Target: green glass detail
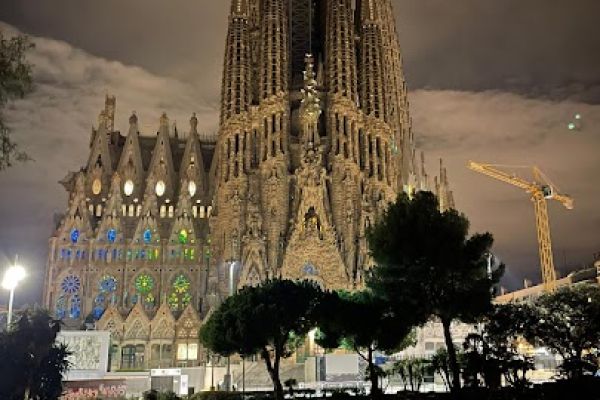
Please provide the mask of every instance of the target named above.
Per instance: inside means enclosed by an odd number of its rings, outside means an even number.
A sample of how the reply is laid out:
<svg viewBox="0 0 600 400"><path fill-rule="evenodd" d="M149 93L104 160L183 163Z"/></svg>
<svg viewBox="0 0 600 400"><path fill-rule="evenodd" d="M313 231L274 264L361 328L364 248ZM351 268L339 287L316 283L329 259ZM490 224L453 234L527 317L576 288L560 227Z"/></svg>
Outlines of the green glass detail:
<svg viewBox="0 0 600 400"><path fill-rule="evenodd" d="M182 303L183 307L184 307L190 304L192 299L192 297L190 293L188 292L189 293L185 293L182 297Z"/></svg>
<svg viewBox="0 0 600 400"><path fill-rule="evenodd" d="M135 286L138 292L144 294L146 294L150 292L154 287L154 280L150 275L146 274L141 274L136 278L135 282Z"/></svg>
<svg viewBox="0 0 600 400"><path fill-rule="evenodd" d="M178 235L178 239L180 244L187 244L188 240L188 234L187 230L183 229L179 231Z"/></svg>
<svg viewBox="0 0 600 400"><path fill-rule="evenodd" d="M179 307L179 298L175 292L174 292L172 293L171 293L167 300L169 305L172 309L178 309Z"/></svg>
<svg viewBox="0 0 600 400"><path fill-rule="evenodd" d="M183 294L189 291L190 286L190 282L188 278L187 278L183 275L178 275L175 279L173 283L173 288L176 294Z"/></svg>
<svg viewBox="0 0 600 400"><path fill-rule="evenodd" d="M167 300L168 303L171 308L176 311L182 309L192 302L192 294L189 292L191 284L189 279L185 275L181 274L174 279L172 286L172 291L169 296Z"/></svg>
<svg viewBox="0 0 600 400"><path fill-rule="evenodd" d="M155 297L151 293L147 295L145 299L145 303L149 305L154 305L155 303Z"/></svg>

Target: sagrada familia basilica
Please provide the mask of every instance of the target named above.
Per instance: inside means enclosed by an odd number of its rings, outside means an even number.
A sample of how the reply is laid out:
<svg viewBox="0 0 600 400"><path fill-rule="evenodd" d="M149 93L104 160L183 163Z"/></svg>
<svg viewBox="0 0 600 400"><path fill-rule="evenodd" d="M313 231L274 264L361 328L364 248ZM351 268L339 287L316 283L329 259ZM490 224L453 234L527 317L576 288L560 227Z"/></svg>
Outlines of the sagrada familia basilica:
<svg viewBox="0 0 600 400"><path fill-rule="evenodd" d="M391 0L233 0L229 18L223 74L220 126L214 135L199 135L196 116L192 116L186 135L173 129L166 114L162 114L156 135L141 135L136 114L130 115L128 132L120 133L114 126L116 99L108 96L97 127L92 133L88 163L78 172L69 174L62 183L69 192L69 206L50 241L44 299L46 306L73 328L94 322L97 329L111 331L113 368L151 368L155 366L190 366L203 362L197 332L208 311L243 285L255 285L268 278L311 279L327 289L359 289L371 264L365 235L368 228L400 192L430 189L422 160L417 161L399 43ZM444 168L432 188L436 190L443 208L453 205Z"/></svg>

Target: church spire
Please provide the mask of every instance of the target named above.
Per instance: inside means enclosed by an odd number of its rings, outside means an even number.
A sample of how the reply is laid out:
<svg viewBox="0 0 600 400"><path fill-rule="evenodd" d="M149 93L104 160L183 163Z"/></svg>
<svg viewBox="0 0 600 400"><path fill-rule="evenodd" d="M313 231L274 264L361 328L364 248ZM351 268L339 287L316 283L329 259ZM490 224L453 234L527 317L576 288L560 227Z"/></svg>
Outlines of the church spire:
<svg viewBox="0 0 600 400"><path fill-rule="evenodd" d="M327 35L326 42L328 61L327 59L329 83L329 92L335 94L346 97L355 103L358 95L357 84L357 70L355 53L354 28L352 6L350 0L333 0L328 2L327 19Z"/></svg>
<svg viewBox="0 0 600 400"><path fill-rule="evenodd" d="M289 63L288 36L287 0L263 0L261 3L262 7L261 14L261 57L260 80L260 96L262 100L287 92L288 88Z"/></svg>
<svg viewBox="0 0 600 400"><path fill-rule="evenodd" d="M360 62L361 68L360 80L361 84L361 101L364 112L368 115L372 115L378 118L385 118L385 112L384 53L383 55L382 36L379 15L379 3L374 0L363 0L361 6L360 14L362 34L361 39L361 58Z"/></svg>
<svg viewBox="0 0 600 400"><path fill-rule="evenodd" d="M223 72L221 115L221 124L234 116L242 113L248 111L251 101L252 90L251 81L251 54L249 24L249 9L247 0L232 0L228 31L226 45L226 51Z"/></svg>

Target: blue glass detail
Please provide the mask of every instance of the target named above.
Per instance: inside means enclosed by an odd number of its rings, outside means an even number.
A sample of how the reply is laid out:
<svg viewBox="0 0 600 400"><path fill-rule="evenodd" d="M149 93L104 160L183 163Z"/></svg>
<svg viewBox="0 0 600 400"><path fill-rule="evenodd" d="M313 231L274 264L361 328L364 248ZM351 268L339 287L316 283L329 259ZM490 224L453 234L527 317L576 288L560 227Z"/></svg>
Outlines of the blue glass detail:
<svg viewBox="0 0 600 400"><path fill-rule="evenodd" d="M306 263L303 268L303 272L307 275L316 275L316 268L310 263Z"/></svg>
<svg viewBox="0 0 600 400"><path fill-rule="evenodd" d="M92 313L95 320L99 320L103 314L104 313L104 309L103 308L98 306L94 308Z"/></svg>
<svg viewBox="0 0 600 400"><path fill-rule="evenodd" d="M78 229L73 229L71 232L71 233L70 237L73 244L77 244L78 241L80 236L80 233Z"/></svg>
<svg viewBox="0 0 600 400"><path fill-rule="evenodd" d="M78 292L80 288L81 282L78 276L70 275L66 277L65 277L62 282L61 287L64 292L68 294L73 294Z"/></svg>
<svg viewBox="0 0 600 400"><path fill-rule="evenodd" d="M111 293L116 291L117 285L116 279L111 276L107 276L103 278L103 279L100 283L100 290L103 292Z"/></svg>
<svg viewBox="0 0 600 400"><path fill-rule="evenodd" d="M95 299L95 303L98 304L103 304L105 301L105 296L102 294L98 294Z"/></svg>
<svg viewBox="0 0 600 400"><path fill-rule="evenodd" d="M131 298L131 302L133 306L134 305L137 304L138 298L138 296L137 295L133 295Z"/></svg>
<svg viewBox="0 0 600 400"><path fill-rule="evenodd" d="M80 317L81 313L81 303L80 299L78 295L74 295L71 300L71 304L70 317L73 319L77 319Z"/></svg>
<svg viewBox="0 0 600 400"><path fill-rule="evenodd" d="M61 320L65 318L66 317L65 302L65 298L62 296L57 299L56 304L56 308L55 315L56 313L56 318Z"/></svg>
<svg viewBox="0 0 600 400"><path fill-rule="evenodd" d="M56 315L57 319L61 320L65 318L66 316L66 312L64 308L57 308L56 313Z"/></svg>
<svg viewBox="0 0 600 400"><path fill-rule="evenodd" d="M152 233L150 229L146 229L143 234L143 239L146 244L150 244L152 240Z"/></svg>
<svg viewBox="0 0 600 400"><path fill-rule="evenodd" d="M107 232L107 239L109 243L113 243L116 241L117 231L114 229L109 229Z"/></svg>

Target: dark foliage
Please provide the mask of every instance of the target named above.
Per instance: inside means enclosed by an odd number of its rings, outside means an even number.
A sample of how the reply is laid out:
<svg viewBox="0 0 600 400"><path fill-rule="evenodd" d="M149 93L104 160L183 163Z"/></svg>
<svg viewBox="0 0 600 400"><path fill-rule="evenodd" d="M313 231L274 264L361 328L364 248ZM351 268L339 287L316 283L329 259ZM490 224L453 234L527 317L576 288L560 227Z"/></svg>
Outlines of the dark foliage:
<svg viewBox="0 0 600 400"><path fill-rule="evenodd" d="M553 293L545 294L536 301L533 314L528 322L525 334L527 339L531 342L546 347L563 358L561 369L562 374L568 378L575 379L581 378L585 374L595 373L599 364L598 350L600 346L600 287L589 285L584 285L570 288L563 288Z"/></svg>
<svg viewBox="0 0 600 400"><path fill-rule="evenodd" d="M489 275L487 269L487 256L494 241L490 233L468 235L469 222L466 217L454 210L440 212L436 197L431 192L419 192L411 199L403 194L386 211L383 218L370 230L368 238L372 255L377 265L368 284L375 294L389 304L393 313L400 319L409 309L416 320L422 322L433 316L441 321L449 357L451 374L451 390L460 389L460 371L450 329L453 320L471 322L491 309L492 287L500 278L503 268Z"/></svg>
<svg viewBox="0 0 600 400"><path fill-rule="evenodd" d="M273 280L265 282L257 287L246 287L236 294L226 299L223 303L211 316L200 332L200 339L207 348L223 356L228 356L236 353L244 356L259 354L265 363L269 374L273 382L276 399L283 399L283 387L280 380L279 371L281 358L289 357L295 349L297 342L316 326L318 305L321 301L322 291L315 285L309 282L295 282L284 280Z"/></svg>
<svg viewBox="0 0 600 400"><path fill-rule="evenodd" d="M31 66L25 61L26 53L34 46L26 36L18 36L6 38L0 30L0 171L11 166L14 161L25 161L30 159L26 153L19 151L17 146L10 136L10 130L5 122L2 112L6 105L11 100L21 98L31 91L32 87L32 75Z"/></svg>
<svg viewBox="0 0 600 400"><path fill-rule="evenodd" d="M60 328L60 322L51 318L48 312L40 310L32 311L25 311L10 328L8 332L0 333L0 399L7 400L21 400L25 399L46 400L57 400L62 393L62 375L68 367L68 363L66 359L69 354L65 346L55 344L56 336Z"/></svg>
<svg viewBox="0 0 600 400"><path fill-rule="evenodd" d="M522 354L518 351L517 346L528 328L534 315L533 308L525 304L506 304L504 305L496 305L490 313L483 320L483 327L480 333L468 335L464 345L465 355L464 378L472 386L479 386L480 377L487 388L498 389L504 376L505 382L516 388L523 388L529 386L526 376L527 372L535 368L531 358Z"/></svg>
<svg viewBox="0 0 600 400"><path fill-rule="evenodd" d="M343 345L350 348L367 362L367 375L371 384L371 391L375 397L381 394L378 382L384 371L374 363L375 352L399 351L408 346L406 339L412 331L413 325L408 317L401 319L392 317L386 304L380 299L375 297L368 291L350 293L346 292L330 293L325 294L318 313L321 317L318 324L320 333L317 338L320 345L327 348L336 348Z"/></svg>

